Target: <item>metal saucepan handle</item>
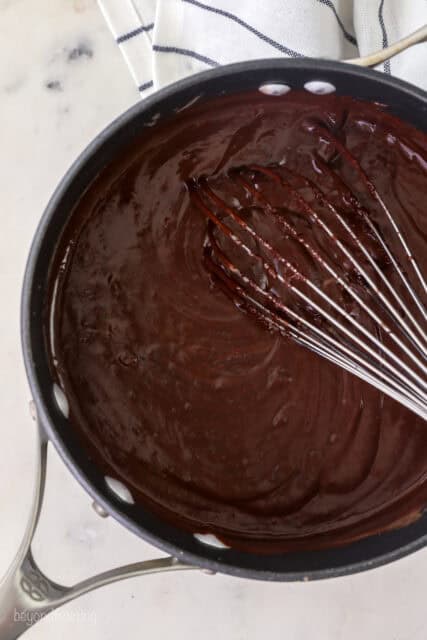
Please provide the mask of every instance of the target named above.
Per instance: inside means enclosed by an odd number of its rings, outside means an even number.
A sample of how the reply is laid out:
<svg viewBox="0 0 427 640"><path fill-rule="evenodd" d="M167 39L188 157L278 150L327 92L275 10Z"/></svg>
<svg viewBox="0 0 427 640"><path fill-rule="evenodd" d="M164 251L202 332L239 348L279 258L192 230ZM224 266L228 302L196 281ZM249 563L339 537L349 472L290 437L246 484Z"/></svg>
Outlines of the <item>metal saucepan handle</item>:
<svg viewBox="0 0 427 640"><path fill-rule="evenodd" d="M344 62L365 67L372 67L382 63L390 59L396 55L414 45L427 41L427 24L391 45L383 49L363 57L345 60Z"/></svg>
<svg viewBox="0 0 427 640"><path fill-rule="evenodd" d="M43 499L46 476L48 441L38 426L37 459L37 469L36 486L31 514L24 537L14 561L0 584L0 640L15 640L39 620L57 608L81 595L105 585L128 578L165 571L197 569L199 568L184 564L172 557L161 558L130 564L99 574L70 587L63 586L52 581L39 569L32 555L31 545L40 515Z"/></svg>

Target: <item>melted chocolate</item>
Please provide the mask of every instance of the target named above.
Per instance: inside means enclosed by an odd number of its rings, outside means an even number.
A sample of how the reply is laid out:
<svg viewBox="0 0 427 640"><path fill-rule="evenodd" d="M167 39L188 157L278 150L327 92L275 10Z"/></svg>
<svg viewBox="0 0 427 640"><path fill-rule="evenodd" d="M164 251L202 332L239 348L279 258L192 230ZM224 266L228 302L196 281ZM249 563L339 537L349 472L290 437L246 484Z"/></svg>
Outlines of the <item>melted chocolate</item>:
<svg viewBox="0 0 427 640"><path fill-rule="evenodd" d="M337 545L414 520L427 503L427 430L425 422L373 388L280 335L270 332L230 302L206 268L204 257L207 225L185 185L192 176L206 175L223 189L224 197L233 198L224 177L236 167L255 164L285 166L326 190L337 206L352 211L351 191L381 228L381 211L329 139L328 132L348 150L368 175L403 231L422 270L426 272L427 137L387 114L381 106L333 96L321 97L293 91L279 98L254 93L218 98L189 108L153 128L107 168L82 197L63 236L50 279L58 284L54 304L53 366L70 403L70 421L96 462L105 472L126 482L137 500L179 526L195 532L212 532L234 547L265 552ZM262 217L263 232L272 235L268 219Z"/></svg>

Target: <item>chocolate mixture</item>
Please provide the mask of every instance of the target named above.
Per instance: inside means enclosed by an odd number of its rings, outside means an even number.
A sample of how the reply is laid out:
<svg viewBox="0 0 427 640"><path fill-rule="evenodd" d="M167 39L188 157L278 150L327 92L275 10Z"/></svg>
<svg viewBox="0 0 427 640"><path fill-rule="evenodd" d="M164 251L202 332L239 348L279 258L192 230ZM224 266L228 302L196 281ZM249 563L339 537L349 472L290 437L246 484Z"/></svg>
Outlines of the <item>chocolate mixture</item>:
<svg viewBox="0 0 427 640"><path fill-rule="evenodd" d="M427 504L427 430L425 422L372 387L276 333L270 332L235 306L216 283L203 261L207 224L192 200L186 182L192 177L205 175L222 187L222 197L235 200L235 193L227 192L227 174L236 167L253 164L284 166L313 181L343 210L351 208L348 192L355 193L381 228L381 212L324 133L329 131L352 153L372 181L407 238L421 269L426 273L427 136L392 117L379 106L333 96L318 96L296 91L277 98L254 93L219 98L193 106L153 128L105 170L82 197L63 236L51 282L58 284L55 300L52 364L69 401L71 422L100 468L127 483L136 500L180 526L195 532L212 532L234 547L265 552L336 545L413 520ZM330 183L329 169L342 179ZM268 234L268 220L262 217L263 232Z"/></svg>

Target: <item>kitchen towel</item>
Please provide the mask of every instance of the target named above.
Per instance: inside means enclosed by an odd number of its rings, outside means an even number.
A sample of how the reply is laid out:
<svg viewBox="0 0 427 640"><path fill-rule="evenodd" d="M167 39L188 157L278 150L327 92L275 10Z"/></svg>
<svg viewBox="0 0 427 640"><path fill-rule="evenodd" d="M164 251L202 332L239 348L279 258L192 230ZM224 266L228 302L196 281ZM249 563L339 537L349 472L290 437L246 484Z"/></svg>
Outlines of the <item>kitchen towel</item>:
<svg viewBox="0 0 427 640"><path fill-rule="evenodd" d="M427 23L427 0L207 0L98 0L100 7L129 67L141 97L187 75L231 62L268 57L320 57L334 59L352 58L370 53L385 47ZM427 89L427 42L416 46L380 66L379 69Z"/></svg>

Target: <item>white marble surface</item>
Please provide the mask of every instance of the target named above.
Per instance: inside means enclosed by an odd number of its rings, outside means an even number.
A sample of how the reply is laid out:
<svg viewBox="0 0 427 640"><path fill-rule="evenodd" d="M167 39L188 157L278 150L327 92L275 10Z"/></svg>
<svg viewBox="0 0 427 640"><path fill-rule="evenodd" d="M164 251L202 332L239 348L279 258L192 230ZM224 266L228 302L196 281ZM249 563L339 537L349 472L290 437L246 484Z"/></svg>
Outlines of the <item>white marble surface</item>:
<svg viewBox="0 0 427 640"><path fill-rule="evenodd" d="M6 569L21 538L30 502L33 480L34 426L28 411L29 394L21 358L19 336L19 296L25 260L34 228L56 183L77 154L102 127L139 98L118 51L93 0L0 0L0 191L1 195L0 274L1 325L0 338L0 405L1 427L0 468L0 574ZM263 637L291 640L426 640L425 594L427 590L427 549L386 567L355 576L307 584L270 584L245 581L219 575L212 577L196 573L150 576L108 587L77 600L28 631L28 640L75 639L157 638L162 639L190 638L247 640ZM34 548L39 565L52 577L67 584L109 567L161 554L117 525L112 519L102 520L92 511L89 498L62 465L55 453L50 456L47 498Z"/></svg>

